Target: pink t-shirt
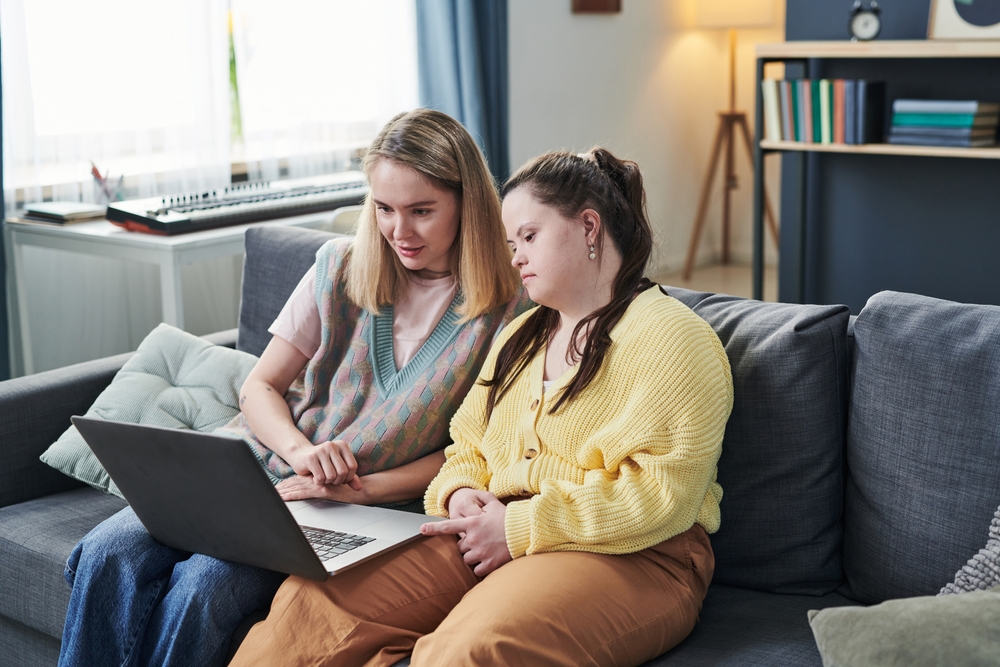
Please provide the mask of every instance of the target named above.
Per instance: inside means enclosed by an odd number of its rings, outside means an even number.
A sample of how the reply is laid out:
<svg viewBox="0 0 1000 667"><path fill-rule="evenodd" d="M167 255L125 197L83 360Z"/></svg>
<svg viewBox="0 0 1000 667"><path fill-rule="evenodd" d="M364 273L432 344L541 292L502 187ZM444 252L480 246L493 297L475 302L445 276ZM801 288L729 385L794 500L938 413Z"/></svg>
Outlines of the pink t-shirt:
<svg viewBox="0 0 1000 667"><path fill-rule="evenodd" d="M456 283L453 275L437 279L422 279L410 273L410 288L405 299L394 306L393 329L393 342L394 358L397 370L402 369L428 338L454 299L456 292ZM321 341L322 326L315 293L315 270L315 265L306 272L268 331L292 344L308 358L313 358Z"/></svg>

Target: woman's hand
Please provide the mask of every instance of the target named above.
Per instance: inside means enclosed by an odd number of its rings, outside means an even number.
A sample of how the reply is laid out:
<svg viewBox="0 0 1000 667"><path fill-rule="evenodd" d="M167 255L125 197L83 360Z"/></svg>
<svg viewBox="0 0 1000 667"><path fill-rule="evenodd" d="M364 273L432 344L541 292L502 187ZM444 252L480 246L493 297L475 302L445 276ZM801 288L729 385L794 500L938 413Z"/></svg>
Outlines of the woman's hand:
<svg viewBox="0 0 1000 667"><path fill-rule="evenodd" d="M482 513L484 506L491 502L499 500L492 492L463 487L453 492L448 500L448 511L450 519L459 519L478 515Z"/></svg>
<svg viewBox="0 0 1000 667"><path fill-rule="evenodd" d="M362 487L360 479L356 474L357 462L348 444L340 439L315 445L298 446L293 449L286 460L299 476L311 476L317 485L329 485L333 486L345 484L356 491L360 491Z"/></svg>
<svg viewBox="0 0 1000 667"><path fill-rule="evenodd" d="M465 561L478 577L484 577L504 564L512 560L505 538L505 516L506 506L496 499L484 505L479 515L424 524L420 529L423 535L439 535L444 534L465 535L458 541L458 547Z"/></svg>
<svg viewBox="0 0 1000 667"><path fill-rule="evenodd" d="M321 499L354 504L366 504L366 494L356 490L346 485L328 485L318 484L314 477L295 475L280 482L275 488L283 501Z"/></svg>

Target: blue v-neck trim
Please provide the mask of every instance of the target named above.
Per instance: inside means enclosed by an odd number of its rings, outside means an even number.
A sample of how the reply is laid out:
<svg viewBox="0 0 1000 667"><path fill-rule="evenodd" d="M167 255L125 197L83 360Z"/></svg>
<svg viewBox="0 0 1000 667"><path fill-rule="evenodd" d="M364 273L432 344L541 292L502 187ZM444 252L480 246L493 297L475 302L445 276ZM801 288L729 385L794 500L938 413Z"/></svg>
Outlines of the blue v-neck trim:
<svg viewBox="0 0 1000 667"><path fill-rule="evenodd" d="M387 396L397 392L402 387L406 387L436 361L442 352L457 336L462 327L455 326L460 318L455 309L460 301L460 296L457 292L454 299L429 336L414 356L398 372L395 366L393 334L394 308L390 305L381 308L379 315L371 315L371 325L368 330L368 343L372 351L374 379L380 395Z"/></svg>

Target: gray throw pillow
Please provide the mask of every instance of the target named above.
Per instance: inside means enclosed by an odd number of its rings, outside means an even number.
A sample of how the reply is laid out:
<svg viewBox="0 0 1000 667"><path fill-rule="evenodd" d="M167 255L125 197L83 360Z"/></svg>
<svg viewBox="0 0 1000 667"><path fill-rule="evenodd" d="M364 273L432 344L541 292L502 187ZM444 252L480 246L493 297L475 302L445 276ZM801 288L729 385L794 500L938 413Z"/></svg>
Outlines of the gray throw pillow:
<svg viewBox="0 0 1000 667"><path fill-rule="evenodd" d="M808 611L809 622L825 667L845 667L877 665L881 667L948 667L961 664L965 667L996 666L1000 657L1000 586L987 591L978 591L962 595L917 597L892 600L870 607L842 607Z"/></svg>
<svg viewBox="0 0 1000 667"><path fill-rule="evenodd" d="M954 594L991 588L1000 586L1000 507L998 507L990 526L987 544L962 567L956 574L954 582L946 584L938 595Z"/></svg>
<svg viewBox="0 0 1000 667"><path fill-rule="evenodd" d="M85 416L146 425L209 432L231 421L238 412L238 390L258 359L253 355L216 345L166 324L161 324L143 340L134 356L129 359L87 412ZM97 489L122 497L121 493L74 426L70 426L40 457L42 461L66 474Z"/></svg>

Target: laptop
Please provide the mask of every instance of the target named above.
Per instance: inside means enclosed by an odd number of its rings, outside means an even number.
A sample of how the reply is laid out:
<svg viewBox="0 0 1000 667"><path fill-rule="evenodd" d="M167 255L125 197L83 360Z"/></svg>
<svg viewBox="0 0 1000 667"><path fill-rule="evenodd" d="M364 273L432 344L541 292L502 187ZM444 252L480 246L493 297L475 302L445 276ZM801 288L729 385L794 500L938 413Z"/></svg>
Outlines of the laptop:
<svg viewBox="0 0 1000 667"><path fill-rule="evenodd" d="M152 537L170 547L321 581L419 537L421 525L441 518L388 509L320 500L283 502L251 449L240 439L186 430L162 428L74 416L72 421Z"/></svg>

